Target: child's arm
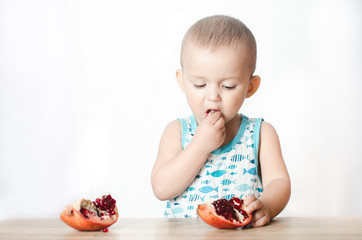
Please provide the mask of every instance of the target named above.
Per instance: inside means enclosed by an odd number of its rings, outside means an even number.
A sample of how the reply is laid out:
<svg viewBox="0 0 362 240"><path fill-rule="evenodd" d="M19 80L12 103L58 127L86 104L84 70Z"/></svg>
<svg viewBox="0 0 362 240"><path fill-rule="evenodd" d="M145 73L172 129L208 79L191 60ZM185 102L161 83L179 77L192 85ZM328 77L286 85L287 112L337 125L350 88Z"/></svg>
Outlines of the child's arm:
<svg viewBox="0 0 362 240"><path fill-rule="evenodd" d="M289 200L291 189L289 175L282 156L279 139L275 130L268 122L263 122L261 128L259 155L259 161L261 165L261 173L264 190L262 195L258 200L254 196L250 196L244 200L249 213L253 212L253 227L264 225L268 223L283 210Z"/></svg>
<svg viewBox="0 0 362 240"><path fill-rule="evenodd" d="M224 121L219 112L210 114L206 118L198 127L191 143L184 149L182 149L181 136L182 132L180 122L176 120L170 123L166 128L161 138L158 155L151 174L151 180L154 193L158 199L163 200L171 199L177 196L185 190L192 182L204 164L210 152L218 148L223 142L225 138L225 132Z"/></svg>

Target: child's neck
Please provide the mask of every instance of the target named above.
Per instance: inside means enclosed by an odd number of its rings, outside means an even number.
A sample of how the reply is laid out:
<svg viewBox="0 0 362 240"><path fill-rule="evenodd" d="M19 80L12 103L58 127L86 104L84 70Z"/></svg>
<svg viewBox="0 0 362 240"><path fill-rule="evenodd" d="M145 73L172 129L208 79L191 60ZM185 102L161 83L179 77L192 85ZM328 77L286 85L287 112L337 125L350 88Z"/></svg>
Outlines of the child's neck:
<svg viewBox="0 0 362 240"><path fill-rule="evenodd" d="M232 141L236 136L239 130L242 118L240 114L237 114L234 118L225 124L226 134L226 136L224 142L221 146L221 147L226 145Z"/></svg>

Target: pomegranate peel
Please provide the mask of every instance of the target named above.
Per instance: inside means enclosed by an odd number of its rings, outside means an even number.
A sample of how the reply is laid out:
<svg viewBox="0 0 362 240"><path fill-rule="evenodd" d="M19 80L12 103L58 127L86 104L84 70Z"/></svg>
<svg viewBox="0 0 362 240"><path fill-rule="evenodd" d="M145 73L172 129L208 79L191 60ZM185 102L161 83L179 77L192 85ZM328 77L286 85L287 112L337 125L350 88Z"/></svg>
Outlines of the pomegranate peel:
<svg viewBox="0 0 362 240"><path fill-rule="evenodd" d="M77 230L84 231L93 231L106 229L117 221L118 217L118 210L115 204L117 202L109 195L105 195L101 198L97 198L94 202L86 199L82 199L73 205L69 205L61 212L60 216L61 220L71 227Z"/></svg>
<svg viewBox="0 0 362 240"><path fill-rule="evenodd" d="M197 213L202 220L211 226L217 228L221 228L232 229L244 226L250 223L251 219L252 219L252 215L248 214L244 209L243 200L235 197L234 197L229 200L223 199L219 199L213 202L206 203L198 205Z"/></svg>

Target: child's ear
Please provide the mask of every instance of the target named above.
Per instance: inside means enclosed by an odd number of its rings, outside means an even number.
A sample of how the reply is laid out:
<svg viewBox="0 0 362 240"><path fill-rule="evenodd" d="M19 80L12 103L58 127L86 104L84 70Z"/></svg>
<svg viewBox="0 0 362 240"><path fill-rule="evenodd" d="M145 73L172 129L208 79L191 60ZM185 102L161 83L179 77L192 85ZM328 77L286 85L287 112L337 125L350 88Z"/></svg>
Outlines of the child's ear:
<svg viewBox="0 0 362 240"><path fill-rule="evenodd" d="M249 85L246 97L247 98L251 97L258 89L260 85L260 80L261 80L259 76L255 75L251 77L249 81Z"/></svg>
<svg viewBox="0 0 362 240"><path fill-rule="evenodd" d="M176 75L177 81L179 85L182 90L183 91L184 91L184 87L183 74L181 69L179 69L176 71Z"/></svg>

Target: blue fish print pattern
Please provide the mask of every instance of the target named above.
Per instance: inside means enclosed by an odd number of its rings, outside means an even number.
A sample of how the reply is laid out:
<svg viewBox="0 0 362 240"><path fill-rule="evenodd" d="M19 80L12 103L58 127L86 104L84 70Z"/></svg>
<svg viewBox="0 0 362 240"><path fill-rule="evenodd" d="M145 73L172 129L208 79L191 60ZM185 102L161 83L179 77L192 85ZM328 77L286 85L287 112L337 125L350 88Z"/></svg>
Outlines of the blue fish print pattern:
<svg viewBox="0 0 362 240"><path fill-rule="evenodd" d="M205 180L200 182L202 183L200 184L209 184L210 182L210 180Z"/></svg>
<svg viewBox="0 0 362 240"><path fill-rule="evenodd" d="M221 181L221 184L224 185L230 185L231 183L235 184L236 182L236 180L232 181L228 179L225 179Z"/></svg>
<svg viewBox="0 0 362 240"><path fill-rule="evenodd" d="M242 114L242 121L239 132L233 141L233 144L227 145L211 152L202 168L188 188L178 196L168 201L165 211L164 216L171 217L193 218L198 216L196 210L198 205L206 202L210 202L220 198L230 199L235 196L242 198L244 195L254 194L257 198L261 196L263 189L258 173L257 168L258 164L255 147L259 146L259 134L261 123L261 119L249 119ZM182 148L185 149L192 139L194 133L198 125L194 117L181 120L182 132ZM253 135L254 128L258 130Z"/></svg>
<svg viewBox="0 0 362 240"><path fill-rule="evenodd" d="M227 167L229 168L227 169L230 169L232 170L238 167L235 165L231 165Z"/></svg>
<svg viewBox="0 0 362 240"><path fill-rule="evenodd" d="M173 208L172 211L174 214L179 214L184 212L184 209L180 207L176 207L178 208Z"/></svg>
<svg viewBox="0 0 362 240"><path fill-rule="evenodd" d="M222 166L223 164L224 163L220 162L213 165L218 168Z"/></svg>
<svg viewBox="0 0 362 240"><path fill-rule="evenodd" d="M239 191L246 191L251 189L251 186L248 184L241 184L235 187L235 189Z"/></svg>
<svg viewBox="0 0 362 240"><path fill-rule="evenodd" d="M248 170L244 169L243 170L243 175L247 173L249 173L251 175L257 175L257 171L256 168L252 168Z"/></svg>
<svg viewBox="0 0 362 240"><path fill-rule="evenodd" d="M245 157L243 155L239 154L235 155L233 155L231 159L232 162L239 162L243 160L244 160Z"/></svg>
<svg viewBox="0 0 362 240"><path fill-rule="evenodd" d="M211 176L216 178L219 177L223 176L226 172L226 170L217 170L215 171L210 174L210 173L208 170L206 176L208 175L212 175Z"/></svg>
<svg viewBox="0 0 362 240"><path fill-rule="evenodd" d="M209 193L213 191L219 192L218 191L219 186L215 188L214 188L210 186L205 186L199 189L199 191L203 193Z"/></svg>
<svg viewBox="0 0 362 240"><path fill-rule="evenodd" d="M229 194L224 196L225 199L230 200L233 196L234 198L235 194Z"/></svg>
<svg viewBox="0 0 362 240"><path fill-rule="evenodd" d="M255 189L259 192L262 192L264 190L261 188L257 188Z"/></svg>
<svg viewBox="0 0 362 240"><path fill-rule="evenodd" d="M196 194L191 195L189 197L189 201L191 202L196 201L200 199L203 201L203 199L206 197L200 197L200 195Z"/></svg>

